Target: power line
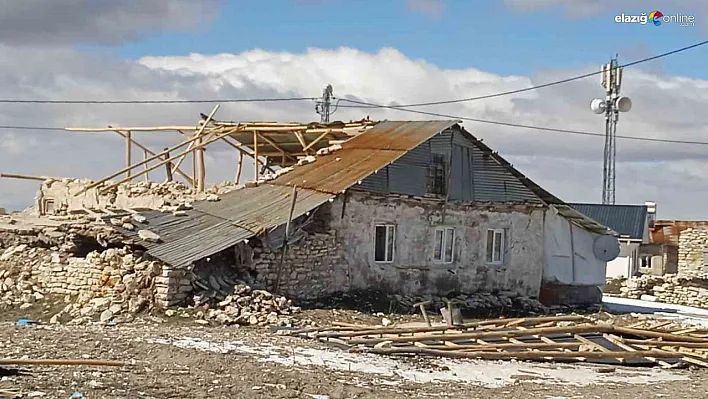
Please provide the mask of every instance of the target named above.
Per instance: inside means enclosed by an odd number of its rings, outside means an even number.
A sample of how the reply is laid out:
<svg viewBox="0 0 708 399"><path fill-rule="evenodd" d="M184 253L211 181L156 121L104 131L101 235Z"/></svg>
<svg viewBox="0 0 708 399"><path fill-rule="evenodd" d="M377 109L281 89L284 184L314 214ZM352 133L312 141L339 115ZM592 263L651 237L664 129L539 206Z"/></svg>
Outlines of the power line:
<svg viewBox="0 0 708 399"><path fill-rule="evenodd" d="M417 107L449 104L467 102L511 95L539 89L562 84L590 77L601 74L602 71L585 74L539 85L526 88L502 92L486 95L459 99L407 104L394 106L400 108ZM620 66L622 67L628 67L662 58L708 44L708 40L661 54L631 62ZM365 103L360 101L341 98L342 101L364 105ZM366 108L380 108L377 106L370 106Z"/></svg>
<svg viewBox="0 0 708 399"><path fill-rule="evenodd" d="M288 98L257 98L235 99L218 99L196 100L28 100L0 99L0 103L27 104L187 104L210 103L246 103L269 102L284 102L295 101L318 100L314 97L290 97Z"/></svg>
<svg viewBox="0 0 708 399"><path fill-rule="evenodd" d="M510 122L489 120L483 119L451 115L424 111L405 109L399 109L399 111L411 112L414 113L451 119L475 122L503 126L550 132L568 134L587 136L605 137L605 133L599 133L576 130L554 128L514 123ZM662 139L638 136L627 136L617 135L616 137L620 139L651 142L678 144L701 145L708 145L708 142L684 140ZM60 131L67 132L66 128L60 127L19 126L4 125L0 125L0 130L26 130L49 131ZM378 106L382 108L386 108L386 106ZM367 104L373 106L376 104Z"/></svg>
<svg viewBox="0 0 708 399"><path fill-rule="evenodd" d="M543 131L576 135L605 137L605 133L599 133L575 130L563 129L530 125L521 124L509 122L489 120L469 117L451 115L432 112L386 106L369 103L363 103L373 108L387 108L400 111L452 119L482 123L503 126L520 128ZM662 139L638 136L628 136L616 135L617 138L640 141L667 143L679 144L708 145L708 142L683 140ZM357 106L347 106L350 108L362 108ZM339 107L348 107L341 105Z"/></svg>

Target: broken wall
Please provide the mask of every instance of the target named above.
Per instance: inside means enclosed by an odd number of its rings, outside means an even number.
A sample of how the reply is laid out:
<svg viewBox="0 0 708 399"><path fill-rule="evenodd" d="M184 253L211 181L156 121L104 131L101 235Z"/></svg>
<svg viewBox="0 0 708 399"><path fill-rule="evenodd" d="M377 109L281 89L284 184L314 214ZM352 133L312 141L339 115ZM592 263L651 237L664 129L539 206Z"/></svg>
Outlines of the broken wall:
<svg viewBox="0 0 708 399"><path fill-rule="evenodd" d="M35 199L35 207L42 214L58 214L80 212L85 210L122 209L160 209L166 206L174 206L191 203L197 200L203 200L217 194L221 194L243 187L226 182L210 188L204 193L194 194L191 189L180 182L170 182L160 183L147 181L124 183L103 192L100 191L112 183L108 182L91 189L84 191L94 181L83 179L67 179L58 180L50 179L43 182Z"/></svg>
<svg viewBox="0 0 708 399"><path fill-rule="evenodd" d="M347 194L318 209L329 223L289 248L281 278L281 287L290 295L297 298L310 298L351 289L377 289L399 295L443 295L453 292L509 292L517 295L538 296L544 262L543 239L543 208L524 205L461 205L450 203L445 207L441 201L418 200L349 190ZM394 258L392 263L374 262L374 227L380 223L396 225ZM446 264L433 262L436 227L454 227L453 262ZM500 265L488 264L486 260L486 237L488 229L503 229L505 233L504 263ZM254 261L259 278L271 284L276 279L279 252L262 249Z"/></svg>

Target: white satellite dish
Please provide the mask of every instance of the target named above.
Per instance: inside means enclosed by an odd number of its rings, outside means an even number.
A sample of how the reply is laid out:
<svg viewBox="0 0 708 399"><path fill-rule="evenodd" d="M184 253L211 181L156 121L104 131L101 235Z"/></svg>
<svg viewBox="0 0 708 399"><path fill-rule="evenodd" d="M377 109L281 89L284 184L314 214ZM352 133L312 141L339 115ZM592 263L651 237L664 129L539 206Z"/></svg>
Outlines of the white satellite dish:
<svg viewBox="0 0 708 399"><path fill-rule="evenodd" d="M631 108L632 106L632 102L630 98L626 97L618 97L616 101L616 107L619 112L628 112Z"/></svg>
<svg viewBox="0 0 708 399"><path fill-rule="evenodd" d="M591 110L596 114L600 114L604 113L606 108L606 104L605 100L598 98L597 98L593 100L592 101L590 105Z"/></svg>
<svg viewBox="0 0 708 399"><path fill-rule="evenodd" d="M618 239L616 237L609 235L601 235L594 240L593 246L593 250L595 257L599 260L604 262L608 262L613 260L617 258L620 252L620 247Z"/></svg>

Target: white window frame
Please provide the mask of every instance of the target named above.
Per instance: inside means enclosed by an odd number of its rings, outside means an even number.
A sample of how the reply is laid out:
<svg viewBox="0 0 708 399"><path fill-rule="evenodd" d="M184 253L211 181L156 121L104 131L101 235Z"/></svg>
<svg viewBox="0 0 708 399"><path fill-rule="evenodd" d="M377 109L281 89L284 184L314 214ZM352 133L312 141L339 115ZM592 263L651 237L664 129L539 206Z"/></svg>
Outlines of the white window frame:
<svg viewBox="0 0 708 399"><path fill-rule="evenodd" d="M374 225L374 262L379 263L393 263L395 258L395 249L396 227L394 224L384 223L378 223ZM377 235L376 232L379 227L382 227L386 229L385 239L384 246L384 260L377 260L376 257ZM389 247L389 240L391 241L391 245Z"/></svg>
<svg viewBox="0 0 708 399"><path fill-rule="evenodd" d="M433 262L441 264L451 264L454 262L455 254L455 229L452 227L440 227L435 229L434 235ZM446 246L448 239L450 235L452 236L450 252L451 255L449 260L445 259L446 250ZM440 246L440 254L436 253L438 242L438 232L442 232Z"/></svg>
<svg viewBox="0 0 708 399"><path fill-rule="evenodd" d="M485 259L488 264L499 265L503 265L505 260L505 255L506 233L505 229L487 229L487 233L485 239ZM501 244L499 254L499 259L495 260L494 257L494 251L496 240L497 234L501 234ZM489 233L493 232L492 236L492 240L491 255L489 252Z"/></svg>

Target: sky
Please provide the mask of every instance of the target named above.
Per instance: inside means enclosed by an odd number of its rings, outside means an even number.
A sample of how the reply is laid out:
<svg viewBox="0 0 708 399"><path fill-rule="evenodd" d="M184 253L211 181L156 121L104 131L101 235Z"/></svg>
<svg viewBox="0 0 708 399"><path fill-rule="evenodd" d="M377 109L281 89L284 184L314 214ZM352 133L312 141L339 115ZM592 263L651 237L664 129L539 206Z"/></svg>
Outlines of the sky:
<svg viewBox="0 0 708 399"><path fill-rule="evenodd" d="M263 0L259 1L193 0L0 0L0 99L35 100L152 100L315 97L330 83L336 96L380 104L398 104L466 98L529 87L594 71L617 53L621 64L649 57L708 39L708 3L693 0L651 1L569 0ZM625 69L621 92L632 99L633 110L620 116L618 135L708 142L708 45ZM660 219L708 219L704 198L708 195L708 145L658 143L617 139L617 203L638 204L655 200ZM569 202L601 202L603 138L526 129L466 121L462 125L547 190ZM0 172L43 176L101 178L124 167L124 143L116 134L0 129ZM604 93L597 75L586 79L508 96L417 109L449 115L554 128L604 133L603 118L590 112L589 102ZM85 127L197 124L199 113L209 114L212 104L0 104L0 126ZM313 101L296 102L222 104L216 119L247 121L318 121ZM207 177L211 184L233 179L237 160L232 148L216 145L207 151ZM0 208L19 209L32 204L38 182L0 179ZM332 119L418 120L435 117L393 110L339 108ZM695 25L616 23L614 17L654 12L694 17ZM155 150L180 143L179 135L168 133L135 133L134 138Z"/></svg>

